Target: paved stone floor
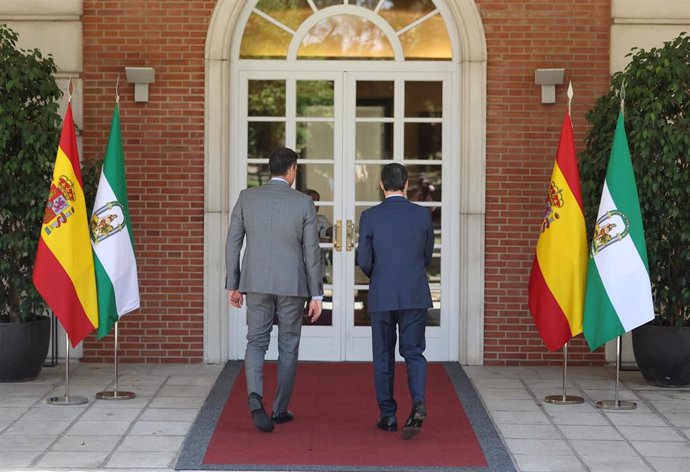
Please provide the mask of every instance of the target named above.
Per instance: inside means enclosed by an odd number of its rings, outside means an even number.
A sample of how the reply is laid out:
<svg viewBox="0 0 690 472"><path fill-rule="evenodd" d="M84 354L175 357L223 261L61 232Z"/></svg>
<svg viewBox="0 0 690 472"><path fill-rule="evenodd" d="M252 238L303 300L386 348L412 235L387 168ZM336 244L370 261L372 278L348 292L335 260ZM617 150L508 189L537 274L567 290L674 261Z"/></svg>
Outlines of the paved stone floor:
<svg viewBox="0 0 690 472"><path fill-rule="evenodd" d="M135 391L137 398L125 401L94 400L95 392L112 389L113 367L109 365L72 364L69 394L87 396L89 403L69 407L46 405L44 399L65 394L64 366L44 368L37 380L26 383L0 384L0 471L135 471L166 472L171 470L185 435L223 365L121 365L119 389ZM465 367L466 371L477 389L512 456L518 470L526 472L556 471L623 472L651 471L664 472L690 472L690 389L669 389L650 387L636 371L622 371L619 399L636 401L637 409L630 411L601 410L595 406L596 401L614 399L615 371L610 368L569 368L568 394L584 396L585 402L580 405L554 405L543 402L544 395L562 394L562 369L555 367Z"/></svg>

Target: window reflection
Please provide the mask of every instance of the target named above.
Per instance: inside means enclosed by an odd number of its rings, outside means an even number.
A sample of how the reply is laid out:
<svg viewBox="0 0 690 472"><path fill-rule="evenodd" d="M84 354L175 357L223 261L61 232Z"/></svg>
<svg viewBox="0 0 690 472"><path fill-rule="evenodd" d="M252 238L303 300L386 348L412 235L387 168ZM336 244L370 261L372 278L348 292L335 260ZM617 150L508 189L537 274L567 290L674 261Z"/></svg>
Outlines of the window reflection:
<svg viewBox="0 0 690 472"><path fill-rule="evenodd" d="M448 33L446 29L445 24L440 14L436 14L403 34L399 36L401 42L406 60L452 60L452 53Z"/></svg>
<svg viewBox="0 0 690 472"><path fill-rule="evenodd" d="M285 116L285 104L286 84L284 80L248 80L248 116Z"/></svg>
<svg viewBox="0 0 690 472"><path fill-rule="evenodd" d="M258 15L252 12L245 27L240 47L240 59L284 59L287 55L289 45L292 38L292 35Z"/></svg>
<svg viewBox="0 0 690 472"><path fill-rule="evenodd" d="M430 326L435 327L441 326L440 320L441 314L441 291L432 289L431 292L432 303L433 305L427 312L427 319L426 326Z"/></svg>
<svg viewBox="0 0 690 472"><path fill-rule="evenodd" d="M405 123L404 128L404 159L442 160L442 123Z"/></svg>
<svg viewBox="0 0 690 472"><path fill-rule="evenodd" d="M338 5L362 7L373 11L381 3L379 14L396 31L406 30L398 36L406 59L415 60L452 60L450 42L444 20L431 0L348 0L312 0L317 12ZM298 50L298 58L303 59L343 59L390 60L394 58L393 48L383 31L364 18L354 14L339 14L322 20L308 32ZM249 17L244 30L240 48L240 59L284 59L293 38L291 33L254 12ZM295 31L314 13L308 0L260 0L255 8L290 30Z"/></svg>
<svg viewBox="0 0 690 472"><path fill-rule="evenodd" d="M420 202L440 202L442 194L442 166L430 164L428 165L407 165L409 183L407 196L411 201Z"/></svg>
<svg viewBox="0 0 690 472"><path fill-rule="evenodd" d="M297 117L334 117L334 81L296 81L297 107Z"/></svg>
<svg viewBox="0 0 690 472"><path fill-rule="evenodd" d="M367 122L356 122L355 151L355 158L358 160L389 160L393 158L393 123Z"/></svg>
<svg viewBox="0 0 690 472"><path fill-rule="evenodd" d="M405 81L405 117L415 118L442 117L442 82L438 81Z"/></svg>
<svg viewBox="0 0 690 472"><path fill-rule="evenodd" d="M306 0L259 0L255 8L264 12L270 16L293 30L297 30L304 20L313 14L313 11Z"/></svg>
<svg viewBox="0 0 690 472"><path fill-rule="evenodd" d="M317 190L322 200L332 201L334 197L333 190L334 181L333 180L333 164L301 164L298 159L298 170L295 184L295 188L300 191L304 192L309 189Z"/></svg>
<svg viewBox="0 0 690 472"><path fill-rule="evenodd" d="M380 175L383 164L377 164L355 163L355 201L370 201L377 202L382 200L383 196L379 186Z"/></svg>
<svg viewBox="0 0 690 472"><path fill-rule="evenodd" d="M267 164L247 164L247 188L251 188L260 186L267 182L270 178L270 172Z"/></svg>
<svg viewBox="0 0 690 472"><path fill-rule="evenodd" d="M427 273L428 279L430 283L440 284L441 280L441 247L436 247L433 252L432 261L430 265L427 269Z"/></svg>
<svg viewBox="0 0 690 472"><path fill-rule="evenodd" d="M349 4L355 4L355 5L373 10L379 4L381 0L349 0Z"/></svg>
<svg viewBox="0 0 690 472"><path fill-rule="evenodd" d="M395 31L399 30L434 10L435 6L431 0L386 0L383 4L379 12L382 17L388 21Z"/></svg>
<svg viewBox="0 0 690 472"><path fill-rule="evenodd" d="M356 81L356 117L372 118L385 117L390 118L394 116L394 81Z"/></svg>
<svg viewBox="0 0 690 472"><path fill-rule="evenodd" d="M248 122L248 138L247 157L250 159L267 159L272 151L285 145L285 122Z"/></svg>
<svg viewBox="0 0 690 472"><path fill-rule="evenodd" d="M354 294L354 326L371 326L371 322L367 308L368 302L367 304L368 290L355 289Z"/></svg>
<svg viewBox="0 0 690 472"><path fill-rule="evenodd" d="M364 18L352 15L338 15L323 19L312 28L304 37L298 51L298 59L393 59L393 50L385 34L375 25Z"/></svg>
<svg viewBox="0 0 690 472"><path fill-rule="evenodd" d="M302 122L297 124L297 151L302 159L333 159L334 153L334 124L327 122Z"/></svg>
<svg viewBox="0 0 690 472"><path fill-rule="evenodd" d="M313 0L313 2L319 10L335 5L340 5L344 3L344 1L342 0Z"/></svg>

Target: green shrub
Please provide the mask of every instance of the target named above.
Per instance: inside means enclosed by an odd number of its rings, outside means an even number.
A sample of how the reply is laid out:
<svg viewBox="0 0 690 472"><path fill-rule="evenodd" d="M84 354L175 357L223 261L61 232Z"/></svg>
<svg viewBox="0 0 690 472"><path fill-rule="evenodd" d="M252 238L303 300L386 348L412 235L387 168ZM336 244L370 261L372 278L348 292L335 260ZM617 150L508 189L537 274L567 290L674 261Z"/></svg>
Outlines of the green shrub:
<svg viewBox="0 0 690 472"><path fill-rule="evenodd" d="M24 50L17 47L18 34L4 25L0 25L0 186L2 193L0 200L0 321L17 321L30 320L43 313L45 306L41 297L35 289L31 277L44 208L52 176L52 166L55 159L59 138L61 119L58 112L58 100L62 94L53 76L57 69L52 57L45 57L37 50Z"/></svg>
<svg viewBox="0 0 690 472"><path fill-rule="evenodd" d="M586 116L591 126L586 138L586 149L580 156L579 160L588 231L593 229L613 140L616 121L620 108L619 92L625 82L625 123L638 190L644 226L656 317L653 324L673 326L690 326L690 37L683 33L677 38L649 51L636 48L629 54L631 61L624 71L615 74L611 79L609 92L600 98Z"/></svg>

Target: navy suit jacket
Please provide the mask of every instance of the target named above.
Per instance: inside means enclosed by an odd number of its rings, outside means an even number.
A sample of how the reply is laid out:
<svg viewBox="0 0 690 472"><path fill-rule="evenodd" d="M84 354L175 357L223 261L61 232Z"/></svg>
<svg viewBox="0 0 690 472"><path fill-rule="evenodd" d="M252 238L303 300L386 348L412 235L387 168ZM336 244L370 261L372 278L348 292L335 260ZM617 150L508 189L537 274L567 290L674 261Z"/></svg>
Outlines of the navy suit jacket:
<svg viewBox="0 0 690 472"><path fill-rule="evenodd" d="M415 309L431 308L432 304L426 268L431 264L434 244L434 232L429 208L417 205L400 196L393 196L385 199L381 204L363 211L359 224L359 242L357 256L357 263L370 280L368 300L368 312Z"/></svg>

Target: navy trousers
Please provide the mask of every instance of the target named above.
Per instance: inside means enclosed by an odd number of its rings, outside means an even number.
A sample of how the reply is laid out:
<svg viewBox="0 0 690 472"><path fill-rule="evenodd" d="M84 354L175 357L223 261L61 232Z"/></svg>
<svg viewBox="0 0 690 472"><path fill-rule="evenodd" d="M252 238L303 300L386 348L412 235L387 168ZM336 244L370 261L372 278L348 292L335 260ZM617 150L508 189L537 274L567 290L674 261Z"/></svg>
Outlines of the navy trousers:
<svg viewBox="0 0 690 472"><path fill-rule="evenodd" d="M397 403L394 397L395 354L396 338L396 326L399 331L399 353L405 359L408 381L408 386L413 405L421 402L425 404L426 368L427 362L423 354L426 346L425 333L427 309L417 309L415 310L401 310L370 313L372 332L372 340L374 375L376 395L381 417L390 416L395 416L397 409Z"/></svg>

